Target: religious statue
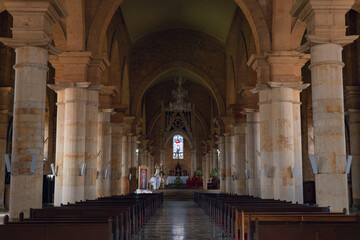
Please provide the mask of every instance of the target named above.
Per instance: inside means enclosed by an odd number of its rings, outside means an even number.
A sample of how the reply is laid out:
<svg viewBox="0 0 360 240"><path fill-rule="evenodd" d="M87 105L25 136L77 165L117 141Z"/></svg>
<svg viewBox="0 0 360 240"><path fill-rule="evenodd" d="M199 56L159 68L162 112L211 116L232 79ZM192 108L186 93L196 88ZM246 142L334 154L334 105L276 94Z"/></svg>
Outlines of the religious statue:
<svg viewBox="0 0 360 240"><path fill-rule="evenodd" d="M154 189L156 190L160 188L161 180L162 180L160 176L160 168L159 164L156 164L155 167L155 172L154 176L150 179L150 183L152 184L153 188Z"/></svg>
<svg viewBox="0 0 360 240"><path fill-rule="evenodd" d="M147 188L146 184L147 186L146 175L146 171L144 168L141 173L142 182L141 180L142 186L141 187L142 189L146 189Z"/></svg>

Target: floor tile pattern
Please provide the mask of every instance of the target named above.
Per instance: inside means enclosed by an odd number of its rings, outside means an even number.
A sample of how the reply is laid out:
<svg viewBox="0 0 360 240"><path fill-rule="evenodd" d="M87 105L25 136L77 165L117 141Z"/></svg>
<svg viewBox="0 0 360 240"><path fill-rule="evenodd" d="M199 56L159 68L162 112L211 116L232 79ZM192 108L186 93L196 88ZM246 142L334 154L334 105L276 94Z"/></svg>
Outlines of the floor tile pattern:
<svg viewBox="0 0 360 240"><path fill-rule="evenodd" d="M196 205L194 201L166 201L165 199L163 206L150 220L135 237L135 240L230 240L231 238L226 235L217 224L211 221L209 217Z"/></svg>

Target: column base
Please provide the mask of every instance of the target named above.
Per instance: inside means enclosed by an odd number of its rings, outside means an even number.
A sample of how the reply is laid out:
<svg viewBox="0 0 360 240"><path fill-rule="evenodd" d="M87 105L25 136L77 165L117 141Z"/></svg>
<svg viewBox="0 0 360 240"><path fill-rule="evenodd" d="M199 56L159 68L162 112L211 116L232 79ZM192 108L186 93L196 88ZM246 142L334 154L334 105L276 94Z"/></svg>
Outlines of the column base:
<svg viewBox="0 0 360 240"><path fill-rule="evenodd" d="M42 208L42 185L43 177L38 175L19 175L15 176L12 176L11 180L10 193L10 198L9 215L10 219L19 219L19 213L23 212L25 218L28 218L30 213L30 208Z"/></svg>
<svg viewBox="0 0 360 240"><path fill-rule="evenodd" d="M349 210L348 189L347 178L347 174L315 174L316 198L316 202L319 206L324 207L330 206L330 212L343 212L344 208L348 211Z"/></svg>

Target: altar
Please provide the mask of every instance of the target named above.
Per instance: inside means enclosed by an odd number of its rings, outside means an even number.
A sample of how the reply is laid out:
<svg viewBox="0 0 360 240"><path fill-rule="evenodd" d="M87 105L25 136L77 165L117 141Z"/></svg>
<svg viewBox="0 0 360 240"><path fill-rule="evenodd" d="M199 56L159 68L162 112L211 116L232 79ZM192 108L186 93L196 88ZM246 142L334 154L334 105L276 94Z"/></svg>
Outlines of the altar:
<svg viewBox="0 0 360 240"><path fill-rule="evenodd" d="M186 182L188 178L188 176L168 176L167 179L166 183L167 185L170 184L174 184L176 178L178 178L178 177L182 180L183 184L186 184Z"/></svg>

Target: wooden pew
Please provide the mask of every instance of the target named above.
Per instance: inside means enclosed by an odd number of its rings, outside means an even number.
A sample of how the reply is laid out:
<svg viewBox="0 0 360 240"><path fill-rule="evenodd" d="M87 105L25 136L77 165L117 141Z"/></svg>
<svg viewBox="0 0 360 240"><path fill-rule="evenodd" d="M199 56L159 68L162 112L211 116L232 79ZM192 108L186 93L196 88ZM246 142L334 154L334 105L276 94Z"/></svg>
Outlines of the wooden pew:
<svg viewBox="0 0 360 240"><path fill-rule="evenodd" d="M338 220L344 219L341 217L345 217L346 221L354 221L355 219L347 216L342 213L312 212L247 212L241 211L241 213L237 212L235 224L234 229L234 239L244 239L246 235L250 232L251 226L248 221L255 221L255 219L265 219L269 220L276 219L281 219L306 220L310 218L321 219L324 217L340 217Z"/></svg>
<svg viewBox="0 0 360 240"><path fill-rule="evenodd" d="M77 218L102 217L109 216L118 220L118 226L120 239L128 239L134 235L150 217L161 205L163 201L163 194L147 194L141 195L133 195L117 196L95 200L90 200L78 202L74 204L63 205L60 207L56 207L41 209L30 209L30 217L35 219L46 218Z"/></svg>
<svg viewBox="0 0 360 240"><path fill-rule="evenodd" d="M360 225L351 223L349 224L340 224L338 223L334 224L330 223L323 224L321 223L301 225L302 224L286 225L280 225L275 222L274 224L268 223L264 224L257 222L255 225L255 231L252 240L315 240L358 240L360 235Z"/></svg>
<svg viewBox="0 0 360 240"><path fill-rule="evenodd" d="M18 240L22 239L31 240L76 240L80 239L95 240L101 239L108 240L113 240L114 238L112 231L112 218L102 218L85 221L83 221L55 222L8 222L8 217L5 217L4 221L4 225L0 225L0 236L5 237L4 239L11 240Z"/></svg>

